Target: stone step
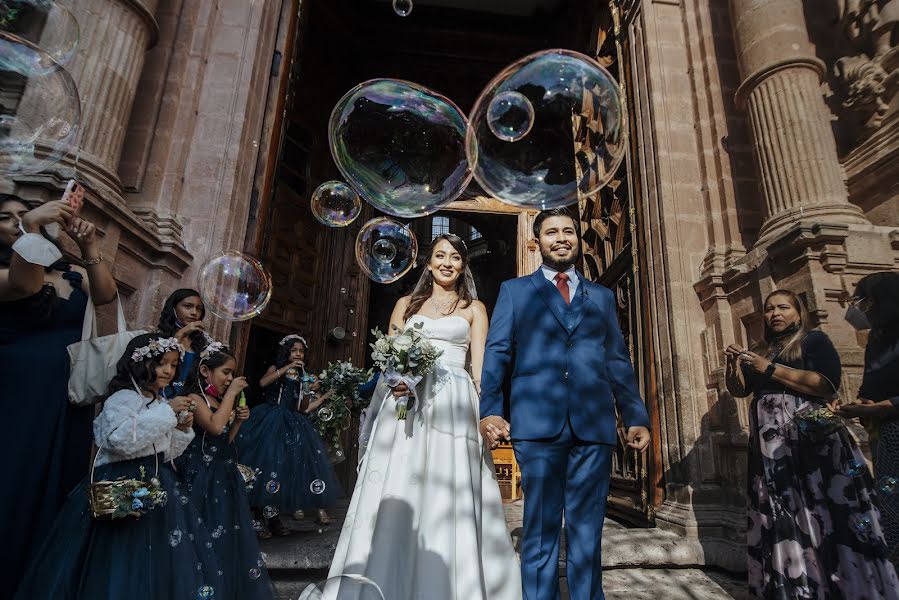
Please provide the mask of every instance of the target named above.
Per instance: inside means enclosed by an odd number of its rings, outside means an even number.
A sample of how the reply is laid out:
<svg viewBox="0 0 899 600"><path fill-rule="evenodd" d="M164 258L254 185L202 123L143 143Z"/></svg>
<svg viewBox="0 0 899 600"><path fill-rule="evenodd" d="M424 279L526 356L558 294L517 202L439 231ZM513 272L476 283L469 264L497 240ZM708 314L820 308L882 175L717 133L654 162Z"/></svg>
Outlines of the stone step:
<svg viewBox="0 0 899 600"><path fill-rule="evenodd" d="M702 569L703 555L701 546L672 532L653 528L633 528L607 519L603 535L604 586L608 599L635 600L648 599L657 600L659 591L664 591L666 600L721 598L746 599L744 578ZM281 600L296 600L307 585L324 583L340 533L348 502L346 498L329 512L333 520L331 525L323 527L313 521L314 513L301 521L294 520L290 515L282 515L282 521L292 531L291 535L260 542L262 551ZM504 505L508 528L518 551L521 533L522 502L515 502ZM564 539L560 561L560 576L565 577Z"/></svg>

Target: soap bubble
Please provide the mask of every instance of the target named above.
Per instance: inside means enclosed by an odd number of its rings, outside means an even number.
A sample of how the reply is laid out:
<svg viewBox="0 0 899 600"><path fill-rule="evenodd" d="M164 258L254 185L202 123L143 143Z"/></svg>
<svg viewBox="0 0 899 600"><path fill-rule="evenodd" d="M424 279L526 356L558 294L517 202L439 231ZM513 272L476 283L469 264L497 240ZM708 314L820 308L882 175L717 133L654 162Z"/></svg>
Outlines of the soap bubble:
<svg viewBox="0 0 899 600"><path fill-rule="evenodd" d="M249 575L250 579L256 580L260 578L262 573L261 569L258 568L258 567L254 567L249 570Z"/></svg>
<svg viewBox="0 0 899 600"><path fill-rule="evenodd" d="M885 495L891 495L899 492L899 479L891 476L884 476L879 479L878 486L881 492Z"/></svg>
<svg viewBox="0 0 899 600"><path fill-rule="evenodd" d="M271 506L264 506L263 513L264 517L270 519L275 517L279 515L280 513L279 509L275 507Z"/></svg>
<svg viewBox="0 0 899 600"><path fill-rule="evenodd" d="M203 585L198 590L197 596L199 600L208 600L213 599L215 595L213 587Z"/></svg>
<svg viewBox="0 0 899 600"><path fill-rule="evenodd" d="M861 461L854 459L847 462L846 473L850 476L857 477L865 473L866 469L865 465Z"/></svg>
<svg viewBox="0 0 899 600"><path fill-rule="evenodd" d="M487 193L509 204L530 209L556 208L576 203L579 198L594 194L612 178L624 155L626 144L625 116L620 89L611 75L593 59L570 50L549 50L527 56L506 68L489 83L476 102L471 114L466 140L466 149L475 179ZM526 98L533 109L534 121L529 133L512 143L491 128L491 107L508 92L516 92Z"/></svg>
<svg viewBox="0 0 899 600"><path fill-rule="evenodd" d="M81 120L81 105L76 85L67 71L45 54L5 32L0 32L0 84L3 90L3 102L0 108L0 172L11 174L33 174L44 170L74 151Z"/></svg>
<svg viewBox="0 0 899 600"><path fill-rule="evenodd" d="M326 483L319 479L316 479L310 483L310 490L313 494L318 495L323 494L326 488Z"/></svg>
<svg viewBox="0 0 899 600"><path fill-rule="evenodd" d="M865 533L871 530L873 522L871 518L866 514L862 514L860 515L856 515L852 517L852 525L857 532L861 533Z"/></svg>
<svg viewBox="0 0 899 600"><path fill-rule="evenodd" d="M65 65L72 59L80 39L80 28L77 20L70 10L51 0L0 0L0 31L7 32L37 47L60 65Z"/></svg>
<svg viewBox="0 0 899 600"><path fill-rule="evenodd" d="M348 185L339 181L329 181L320 185L313 193L311 201L312 212L316 219L323 224L330 227L346 227L355 220L361 212L362 204L359 195Z"/></svg>
<svg viewBox="0 0 899 600"><path fill-rule="evenodd" d="M271 480L267 482L265 489L267 493L271 494L275 494L279 492L281 488L281 484L276 480Z"/></svg>
<svg viewBox="0 0 899 600"><path fill-rule="evenodd" d="M510 142L518 141L529 133L534 123L534 108L528 99L520 93L513 91L508 91L496 95L490 103L487 112L487 122L490 129L498 138Z"/></svg>
<svg viewBox="0 0 899 600"><path fill-rule="evenodd" d="M363 198L380 211L399 217L416 217L431 214L455 200L465 189L472 177L465 151L465 134L467 123L463 114L450 100L418 84L393 79L376 79L358 85L341 98L332 111L329 126L329 143L334 160L344 177Z"/></svg>
<svg viewBox="0 0 899 600"><path fill-rule="evenodd" d="M198 289L204 302L205 308L217 316L230 321L244 321L259 315L266 307L271 297L272 283L270 275L258 260L245 254L231 251L211 259L201 270L198 280Z"/></svg>
<svg viewBox="0 0 899 600"><path fill-rule="evenodd" d="M329 407L326 406L319 409L318 414L319 419L324 422L327 422L333 419L333 410Z"/></svg>
<svg viewBox="0 0 899 600"><path fill-rule="evenodd" d="M417 240L412 230L402 224L387 218L378 218L370 221L363 226L356 238L356 260L367 276L374 281L381 283L391 283L399 279L413 267L418 254Z"/></svg>
<svg viewBox="0 0 899 600"><path fill-rule="evenodd" d="M393 9L396 14L403 17L409 16L413 9L414 8L412 0L393 0Z"/></svg>
<svg viewBox="0 0 899 600"><path fill-rule="evenodd" d="M321 600L324 590L328 590L332 597L351 597L358 600L386 600L384 595L377 583L361 575L351 574L342 574L330 578L317 584L310 584L301 593L298 600Z"/></svg>

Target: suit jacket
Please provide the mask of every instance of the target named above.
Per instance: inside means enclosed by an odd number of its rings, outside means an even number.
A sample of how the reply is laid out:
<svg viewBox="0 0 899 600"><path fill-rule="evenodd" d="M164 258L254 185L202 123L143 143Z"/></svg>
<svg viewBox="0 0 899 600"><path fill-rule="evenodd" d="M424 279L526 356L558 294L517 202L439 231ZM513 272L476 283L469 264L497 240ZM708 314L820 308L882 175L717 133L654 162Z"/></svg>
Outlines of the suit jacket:
<svg viewBox="0 0 899 600"><path fill-rule="evenodd" d="M615 301L612 291L579 275L580 283L571 304L566 304L557 288L539 270L532 275L507 281L502 284L487 338L481 385L480 416L503 415L502 383L511 368L510 424L513 439L534 440L556 437L569 419L574 433L580 440L613 445L617 443L615 406L626 426L649 426L649 418L639 392L629 354L617 321Z"/></svg>

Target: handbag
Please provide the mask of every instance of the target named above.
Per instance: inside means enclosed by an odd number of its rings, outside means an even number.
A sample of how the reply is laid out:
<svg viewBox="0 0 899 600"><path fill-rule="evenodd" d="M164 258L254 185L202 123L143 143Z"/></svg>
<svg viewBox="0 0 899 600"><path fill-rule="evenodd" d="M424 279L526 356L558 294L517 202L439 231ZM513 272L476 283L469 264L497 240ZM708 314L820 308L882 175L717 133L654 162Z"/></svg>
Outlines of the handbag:
<svg viewBox="0 0 899 600"><path fill-rule="evenodd" d="M68 396L71 403L77 406L85 406L93 404L104 394L117 369L117 364L130 341L146 331L127 331L121 299L117 297L117 333L98 337L96 311L92 299L88 299L83 325L81 341L72 344L67 347L70 360L70 372L68 382Z"/></svg>

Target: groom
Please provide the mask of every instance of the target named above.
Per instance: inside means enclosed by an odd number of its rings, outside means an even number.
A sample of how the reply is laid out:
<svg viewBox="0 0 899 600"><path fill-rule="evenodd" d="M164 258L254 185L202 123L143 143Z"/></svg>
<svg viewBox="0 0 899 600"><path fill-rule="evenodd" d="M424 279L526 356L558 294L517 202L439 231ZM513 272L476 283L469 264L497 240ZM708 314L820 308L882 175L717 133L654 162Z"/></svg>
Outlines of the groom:
<svg viewBox="0 0 899 600"><path fill-rule="evenodd" d="M567 577L571 600L602 600L601 539L611 468L611 456L616 444L616 407L627 429L627 445L642 452L650 441L648 416L639 393L632 365L617 322L615 297L609 289L586 280L574 267L580 245L577 223L568 211L559 209L540 212L533 225L544 265L532 275L503 282L490 325L483 366L480 407L482 435L494 448L501 438L511 439L521 471L524 496L524 527L520 553L524 600L560 600L558 565L561 526L564 513L567 533ZM502 380L511 369L510 425L503 417Z"/></svg>

